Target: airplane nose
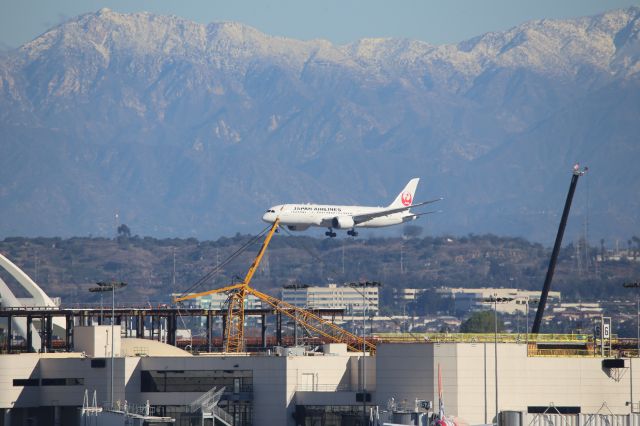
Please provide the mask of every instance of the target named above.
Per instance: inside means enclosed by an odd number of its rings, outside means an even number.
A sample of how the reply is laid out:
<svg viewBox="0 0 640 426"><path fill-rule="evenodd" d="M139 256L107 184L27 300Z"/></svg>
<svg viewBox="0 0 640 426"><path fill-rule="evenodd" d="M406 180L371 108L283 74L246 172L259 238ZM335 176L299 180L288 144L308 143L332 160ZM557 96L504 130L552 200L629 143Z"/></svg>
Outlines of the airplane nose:
<svg viewBox="0 0 640 426"><path fill-rule="evenodd" d="M263 221L268 223L272 223L273 222L272 213L265 213L262 218Z"/></svg>

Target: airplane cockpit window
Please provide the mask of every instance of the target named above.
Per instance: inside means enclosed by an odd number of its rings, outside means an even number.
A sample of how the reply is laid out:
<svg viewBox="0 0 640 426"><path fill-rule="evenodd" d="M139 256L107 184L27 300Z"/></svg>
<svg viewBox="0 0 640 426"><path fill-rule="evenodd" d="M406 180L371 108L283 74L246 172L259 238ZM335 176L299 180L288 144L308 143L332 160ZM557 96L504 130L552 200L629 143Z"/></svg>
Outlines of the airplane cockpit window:
<svg viewBox="0 0 640 426"><path fill-rule="evenodd" d="M269 209L265 212L268 213L275 213L275 210Z"/></svg>

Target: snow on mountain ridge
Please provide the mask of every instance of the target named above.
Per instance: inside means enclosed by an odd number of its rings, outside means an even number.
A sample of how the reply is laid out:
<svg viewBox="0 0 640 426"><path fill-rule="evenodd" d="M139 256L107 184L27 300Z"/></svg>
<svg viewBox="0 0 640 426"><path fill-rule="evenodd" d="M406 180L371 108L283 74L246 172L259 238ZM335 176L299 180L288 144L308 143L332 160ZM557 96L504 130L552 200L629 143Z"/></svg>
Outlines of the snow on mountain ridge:
<svg viewBox="0 0 640 426"><path fill-rule="evenodd" d="M128 69L145 71L148 82L159 76L168 65L179 62L193 66L231 71L228 78L239 79L252 67L267 67L274 65L296 77L315 67L331 67L348 70L355 78L379 81L401 81L403 85L416 84L455 92L468 89L479 76L491 69L526 69L553 78L573 78L580 73L610 75L631 75L640 69L639 8L632 7L595 16L568 20L541 20L528 22L505 31L488 33L460 43L436 46L419 40L383 38L362 39L346 45L336 46L325 40L304 41L267 35L252 27L236 22L216 22L205 25L174 16L155 15L146 12L126 14L105 9L79 16L50 30L22 47L19 51L23 56L15 62L22 65L47 61L47 52L57 50L55 62L49 67L52 74L48 89L49 94L86 93L100 70L108 68L116 53L120 63L129 61ZM16 59L4 60L5 65Z"/></svg>
<svg viewBox="0 0 640 426"><path fill-rule="evenodd" d="M631 22L637 22L640 8L632 7L624 10L616 10L592 17L563 20L541 20L528 22L503 32L493 32L453 45L435 46L425 42L414 40L382 38L363 39L343 46L336 46L325 40L303 41L267 35L252 27L236 22L221 22L204 25L174 16L153 15L145 12L130 14L119 13L106 9L80 16L56 27L23 46L21 50L32 58L44 50L59 46L68 49L90 44L106 59L111 51L130 51L140 55L153 55L174 56L198 62L223 57L244 61L260 57L300 68L311 58L318 58L338 64L363 67L375 70L383 68L388 72L417 67L438 68L445 65L463 74L475 74L488 66L518 67L527 66L546 72L557 73L571 73L575 62L587 63L598 68L607 69L616 51L614 40L617 34Z"/></svg>

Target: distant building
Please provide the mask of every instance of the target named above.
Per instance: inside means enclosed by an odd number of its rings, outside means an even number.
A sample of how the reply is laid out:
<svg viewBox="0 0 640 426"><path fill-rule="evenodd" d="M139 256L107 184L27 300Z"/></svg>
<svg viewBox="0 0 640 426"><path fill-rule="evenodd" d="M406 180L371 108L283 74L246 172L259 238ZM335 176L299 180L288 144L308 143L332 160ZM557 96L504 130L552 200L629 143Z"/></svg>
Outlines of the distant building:
<svg viewBox="0 0 640 426"><path fill-rule="evenodd" d="M225 293L215 293L191 299L189 299L183 302L186 306L198 308L220 310L227 308L227 300L229 296ZM245 309L262 309L262 301L253 295L250 294L245 296ZM172 297L181 296L185 296L182 294L173 294ZM187 294L191 295L192 293Z"/></svg>
<svg viewBox="0 0 640 426"><path fill-rule="evenodd" d="M377 315L379 308L379 288L380 284L376 282L363 282L361 283L353 283L341 285L335 284L330 284L327 286L308 286L304 285L288 286L282 289L282 300L296 306L311 309L344 309L346 314L362 314L364 306L366 309L366 313L372 315Z"/></svg>
<svg viewBox="0 0 640 426"><path fill-rule="evenodd" d="M603 314L604 311L602 306L598 302L594 303L560 303L551 310L554 316L576 321L587 318L600 318Z"/></svg>
<svg viewBox="0 0 640 426"><path fill-rule="evenodd" d="M426 291L426 289L408 288L400 288L398 289L394 288L393 293L394 303L405 303L415 301L420 295Z"/></svg>
<svg viewBox="0 0 640 426"><path fill-rule="evenodd" d="M454 309L455 313L494 309L493 299L496 298L500 301L496 305L497 311L509 314L522 313L526 313L530 306L538 306L540 295L540 291L529 291L510 288L440 288L435 291L444 297L448 297L454 300ZM548 295L548 304L559 303L561 300L561 292L554 291L550 291Z"/></svg>
<svg viewBox="0 0 640 426"><path fill-rule="evenodd" d="M629 262L636 261L640 262L640 258L639 251L631 250L626 250L609 250L605 252L596 255L596 262L612 262L627 261Z"/></svg>

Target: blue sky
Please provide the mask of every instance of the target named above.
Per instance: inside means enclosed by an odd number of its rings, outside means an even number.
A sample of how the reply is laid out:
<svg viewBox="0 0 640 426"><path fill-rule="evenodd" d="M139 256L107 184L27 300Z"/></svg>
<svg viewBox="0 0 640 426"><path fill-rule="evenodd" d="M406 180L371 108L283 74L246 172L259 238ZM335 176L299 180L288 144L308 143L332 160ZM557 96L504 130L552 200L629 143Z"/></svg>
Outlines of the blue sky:
<svg viewBox="0 0 640 426"><path fill-rule="evenodd" d="M640 5L640 0L538 0L534 1L516 0L341 0L236 0L230 1L200 0L0 0L0 45L16 47L34 38L51 27L71 17L106 7L122 12L148 11L159 14L172 14L203 23L232 20L251 25L268 34L303 39L324 38L341 45L364 37L402 37L422 40L436 44L457 42L486 32L504 30L531 19L576 17L596 14L606 10Z"/></svg>

